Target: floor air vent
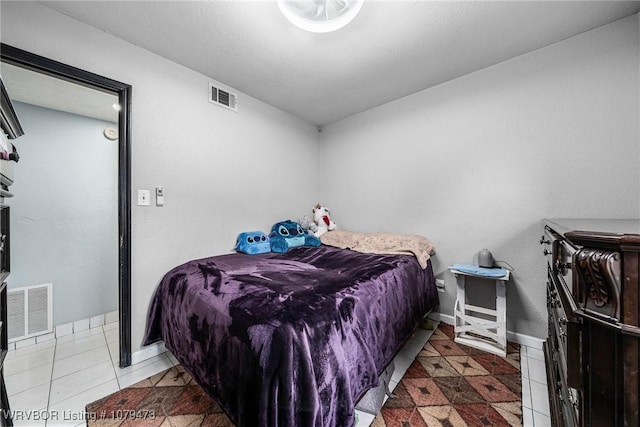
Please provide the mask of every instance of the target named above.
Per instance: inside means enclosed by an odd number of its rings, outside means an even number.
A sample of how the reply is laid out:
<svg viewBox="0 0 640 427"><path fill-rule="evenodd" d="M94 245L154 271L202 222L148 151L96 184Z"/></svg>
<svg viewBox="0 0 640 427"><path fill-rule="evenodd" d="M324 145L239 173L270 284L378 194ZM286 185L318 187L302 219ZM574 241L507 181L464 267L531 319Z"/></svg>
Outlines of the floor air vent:
<svg viewBox="0 0 640 427"><path fill-rule="evenodd" d="M224 108L237 112L237 94L220 88L219 86L215 84L210 82L209 85L209 102L216 104Z"/></svg>
<svg viewBox="0 0 640 427"><path fill-rule="evenodd" d="M12 342L52 332L53 328L52 305L52 283L11 289L7 290L8 341Z"/></svg>

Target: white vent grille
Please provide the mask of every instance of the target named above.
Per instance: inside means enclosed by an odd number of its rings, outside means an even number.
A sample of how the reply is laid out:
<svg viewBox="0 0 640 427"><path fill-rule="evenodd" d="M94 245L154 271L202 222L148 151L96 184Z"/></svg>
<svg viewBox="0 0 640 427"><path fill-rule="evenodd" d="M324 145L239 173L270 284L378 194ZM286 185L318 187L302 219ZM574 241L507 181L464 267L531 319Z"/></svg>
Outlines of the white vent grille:
<svg viewBox="0 0 640 427"><path fill-rule="evenodd" d="M233 92L220 88L219 85L209 82L209 102L213 103L227 109L237 112L237 94Z"/></svg>
<svg viewBox="0 0 640 427"><path fill-rule="evenodd" d="M12 289L7 290L7 298L8 334L9 342L17 341L39 335L53 332L52 304L52 283Z"/></svg>

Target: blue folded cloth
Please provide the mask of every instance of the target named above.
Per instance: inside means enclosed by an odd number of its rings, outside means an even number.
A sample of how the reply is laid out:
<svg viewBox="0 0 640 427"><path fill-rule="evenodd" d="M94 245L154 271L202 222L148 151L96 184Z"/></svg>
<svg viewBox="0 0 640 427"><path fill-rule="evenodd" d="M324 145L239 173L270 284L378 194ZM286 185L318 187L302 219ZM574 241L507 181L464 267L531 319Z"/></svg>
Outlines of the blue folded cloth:
<svg viewBox="0 0 640 427"><path fill-rule="evenodd" d="M503 268L487 268L481 267L477 265L471 264L454 264L450 266L449 265L448 269L457 271L478 276L496 278L504 277L507 273L507 270Z"/></svg>

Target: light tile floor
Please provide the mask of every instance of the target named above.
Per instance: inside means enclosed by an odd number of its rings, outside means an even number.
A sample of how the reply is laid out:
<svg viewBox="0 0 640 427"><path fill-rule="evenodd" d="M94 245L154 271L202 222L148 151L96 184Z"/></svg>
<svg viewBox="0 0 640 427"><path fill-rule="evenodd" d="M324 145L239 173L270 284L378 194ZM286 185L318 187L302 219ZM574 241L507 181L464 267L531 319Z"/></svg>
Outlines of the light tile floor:
<svg viewBox="0 0 640 427"><path fill-rule="evenodd" d="M170 353L164 353L123 369L118 367L118 323L111 323L103 326L11 351L7 355L4 366L4 374L15 426L85 426L84 411L85 405L179 363ZM538 349L522 346L521 351L523 418L525 427L537 427L550 426L549 408L543 352ZM396 386L432 332L419 329L395 358L394 363L396 368L391 381L391 389ZM373 415L357 411L357 427L368 426L373 419Z"/></svg>

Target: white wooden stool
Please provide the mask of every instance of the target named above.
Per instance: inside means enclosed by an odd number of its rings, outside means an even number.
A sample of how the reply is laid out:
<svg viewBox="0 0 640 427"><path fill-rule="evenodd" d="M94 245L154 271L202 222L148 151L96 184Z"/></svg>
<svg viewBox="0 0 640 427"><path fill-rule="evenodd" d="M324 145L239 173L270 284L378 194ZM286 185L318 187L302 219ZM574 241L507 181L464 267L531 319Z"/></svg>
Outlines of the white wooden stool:
<svg viewBox="0 0 640 427"><path fill-rule="evenodd" d="M506 274L501 277L489 277L460 271L450 268L451 272L457 277L457 297L454 309L455 319L455 342L463 344L505 357L507 352L506 325L506 283L509 279L509 271L505 270ZM495 280L496 286L496 310L469 304L466 303L465 285L467 276L488 280ZM486 315L484 317L477 317L470 313Z"/></svg>

